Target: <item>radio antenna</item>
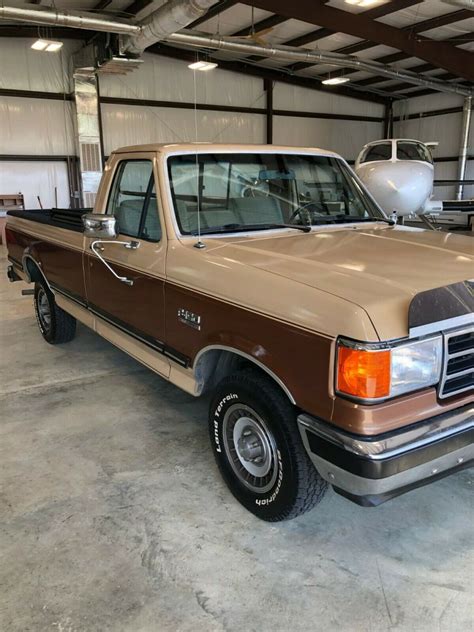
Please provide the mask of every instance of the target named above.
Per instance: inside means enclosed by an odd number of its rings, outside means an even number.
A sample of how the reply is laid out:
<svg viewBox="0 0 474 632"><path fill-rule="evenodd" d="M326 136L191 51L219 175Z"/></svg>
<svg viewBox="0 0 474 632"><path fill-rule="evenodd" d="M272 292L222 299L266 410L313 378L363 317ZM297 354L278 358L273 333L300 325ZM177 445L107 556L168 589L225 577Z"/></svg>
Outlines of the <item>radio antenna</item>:
<svg viewBox="0 0 474 632"><path fill-rule="evenodd" d="M200 176L200 167L198 158L197 147L196 148L195 158L196 172L197 196L197 225L198 239L194 246L196 249L201 249L206 247L201 238L201 224L200 220L201 206L201 184L202 180ZM196 145L198 142L198 133L197 110L197 93L196 70L193 69L194 99L194 116L195 138Z"/></svg>

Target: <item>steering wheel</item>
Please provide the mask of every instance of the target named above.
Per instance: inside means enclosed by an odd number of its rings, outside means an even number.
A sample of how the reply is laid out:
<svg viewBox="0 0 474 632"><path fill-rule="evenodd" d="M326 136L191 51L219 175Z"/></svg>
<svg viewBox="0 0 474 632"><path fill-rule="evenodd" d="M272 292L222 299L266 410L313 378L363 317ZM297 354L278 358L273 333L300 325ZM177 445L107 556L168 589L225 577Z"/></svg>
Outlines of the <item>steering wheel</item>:
<svg viewBox="0 0 474 632"><path fill-rule="evenodd" d="M289 218L288 223L292 223L295 218L299 216L302 224L306 223L310 223L311 218L311 214L317 214L322 216L329 214L327 210L325 210L322 204L318 204L312 201L301 205L294 210ZM303 218L303 211L308 221Z"/></svg>

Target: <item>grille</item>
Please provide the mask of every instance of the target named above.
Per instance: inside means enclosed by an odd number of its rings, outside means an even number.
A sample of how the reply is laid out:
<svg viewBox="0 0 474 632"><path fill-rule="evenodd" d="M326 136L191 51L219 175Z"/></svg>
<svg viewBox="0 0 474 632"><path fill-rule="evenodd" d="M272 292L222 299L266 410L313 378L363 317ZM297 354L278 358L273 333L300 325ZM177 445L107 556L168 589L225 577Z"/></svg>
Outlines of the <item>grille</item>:
<svg viewBox="0 0 474 632"><path fill-rule="evenodd" d="M467 329L445 334L444 341L445 350L443 371L439 391L439 398L446 398L467 391L474 388L474 326Z"/></svg>

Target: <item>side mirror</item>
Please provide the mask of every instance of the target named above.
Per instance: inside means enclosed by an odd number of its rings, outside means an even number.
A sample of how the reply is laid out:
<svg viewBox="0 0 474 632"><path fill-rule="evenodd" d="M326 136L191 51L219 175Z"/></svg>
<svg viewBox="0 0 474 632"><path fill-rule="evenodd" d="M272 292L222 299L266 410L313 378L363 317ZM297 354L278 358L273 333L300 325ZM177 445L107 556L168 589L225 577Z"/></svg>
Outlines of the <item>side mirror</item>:
<svg viewBox="0 0 474 632"><path fill-rule="evenodd" d="M90 238L107 240L108 239L116 239L118 235L118 228L116 218L112 215L92 213L93 214L86 214L82 216L82 220L84 228L84 235Z"/></svg>

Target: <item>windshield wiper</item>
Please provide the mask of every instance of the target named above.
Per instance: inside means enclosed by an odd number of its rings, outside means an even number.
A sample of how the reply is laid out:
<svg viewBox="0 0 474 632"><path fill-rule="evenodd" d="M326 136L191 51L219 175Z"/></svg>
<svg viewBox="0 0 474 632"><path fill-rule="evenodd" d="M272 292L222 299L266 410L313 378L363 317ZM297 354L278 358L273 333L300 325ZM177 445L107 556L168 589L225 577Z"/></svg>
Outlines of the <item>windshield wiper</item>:
<svg viewBox="0 0 474 632"><path fill-rule="evenodd" d="M381 221L389 224L390 225L395 225L394 220L382 217L358 217L341 214L339 215L335 215L313 219L312 221L314 225L330 223L345 223L368 222Z"/></svg>
<svg viewBox="0 0 474 632"><path fill-rule="evenodd" d="M283 228L289 228L299 230L306 233L311 232L311 226L307 225L303 225L279 223L245 224L227 224L221 227L202 229L200 235L218 233L227 233L247 231L265 230ZM194 231L190 234L197 236L197 231Z"/></svg>

